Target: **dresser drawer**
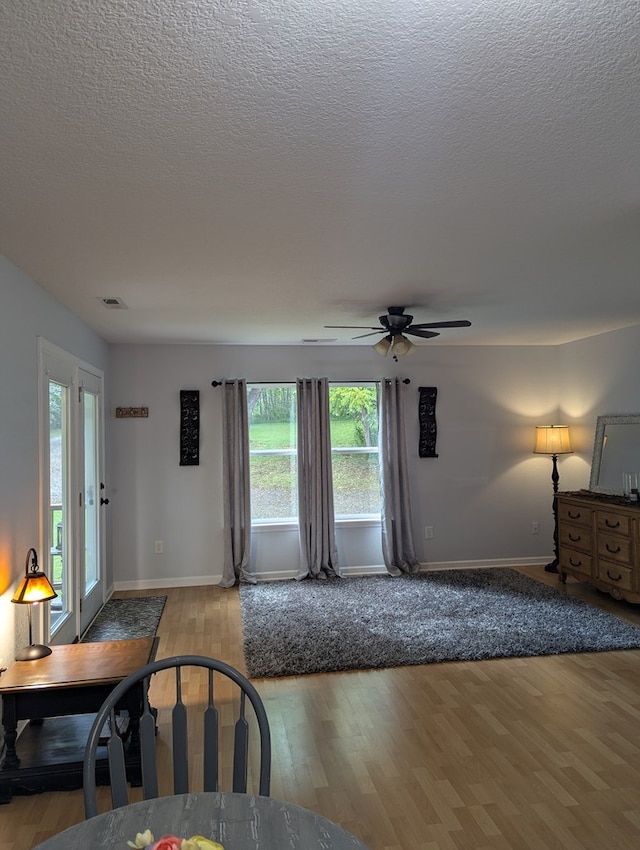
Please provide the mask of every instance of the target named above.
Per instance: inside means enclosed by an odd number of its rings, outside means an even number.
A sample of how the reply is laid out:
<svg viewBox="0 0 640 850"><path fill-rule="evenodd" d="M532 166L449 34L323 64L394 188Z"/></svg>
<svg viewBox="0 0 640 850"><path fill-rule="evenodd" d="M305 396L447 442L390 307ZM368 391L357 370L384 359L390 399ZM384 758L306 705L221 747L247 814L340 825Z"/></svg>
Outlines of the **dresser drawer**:
<svg viewBox="0 0 640 850"><path fill-rule="evenodd" d="M628 538L606 533L598 533L598 556L604 559L615 562L620 564L631 565L632 561L632 541Z"/></svg>
<svg viewBox="0 0 640 850"><path fill-rule="evenodd" d="M564 523L559 526L559 542L569 548L573 548L583 550L590 552L592 547L592 536L591 529L584 526L580 526L576 524Z"/></svg>
<svg viewBox="0 0 640 850"><path fill-rule="evenodd" d="M578 572L588 577L591 577L592 559L590 554L569 548L562 545L560 547L560 570L565 569L572 573Z"/></svg>
<svg viewBox="0 0 640 850"><path fill-rule="evenodd" d="M596 520L598 531L608 531L625 536L629 536L631 531L631 517L620 513L598 510L596 513Z"/></svg>
<svg viewBox="0 0 640 850"><path fill-rule="evenodd" d="M598 578L607 583L619 588L630 591L634 590L633 583L633 570L620 564L600 560L598 563Z"/></svg>
<svg viewBox="0 0 640 850"><path fill-rule="evenodd" d="M593 510L589 508L559 501L558 506L558 518L559 522L567 522L584 526L591 527L592 524Z"/></svg>

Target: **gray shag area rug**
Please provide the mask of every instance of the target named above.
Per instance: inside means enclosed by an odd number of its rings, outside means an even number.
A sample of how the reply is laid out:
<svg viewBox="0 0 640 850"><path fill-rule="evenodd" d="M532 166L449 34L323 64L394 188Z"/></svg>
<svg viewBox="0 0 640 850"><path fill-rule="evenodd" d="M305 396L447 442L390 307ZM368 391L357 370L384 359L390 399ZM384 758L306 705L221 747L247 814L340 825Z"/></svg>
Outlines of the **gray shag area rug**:
<svg viewBox="0 0 640 850"><path fill-rule="evenodd" d="M286 676L312 673L506 657L592 652L640 648L640 629L609 613L509 568L427 572L398 578L386 576L241 584L240 591L245 657L248 675L253 678Z"/></svg>
<svg viewBox="0 0 640 850"><path fill-rule="evenodd" d="M166 596L145 596L114 599L107 601L81 639L81 642L92 642L139 638L155 636L167 598Z"/></svg>

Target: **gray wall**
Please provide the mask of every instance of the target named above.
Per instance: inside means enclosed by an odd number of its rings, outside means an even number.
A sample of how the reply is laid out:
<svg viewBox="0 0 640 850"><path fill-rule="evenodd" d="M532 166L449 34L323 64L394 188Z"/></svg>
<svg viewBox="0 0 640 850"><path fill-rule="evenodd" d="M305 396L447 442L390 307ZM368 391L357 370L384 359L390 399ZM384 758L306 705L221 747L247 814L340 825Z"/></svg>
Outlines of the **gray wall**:
<svg viewBox="0 0 640 850"><path fill-rule="evenodd" d="M23 573L26 554L30 547L39 547L38 437L37 402L37 338L41 336L76 356L107 372L108 360L108 346L82 322L5 258L0 258L0 665L5 666L12 661L16 647L27 643L26 616L10 600Z"/></svg>

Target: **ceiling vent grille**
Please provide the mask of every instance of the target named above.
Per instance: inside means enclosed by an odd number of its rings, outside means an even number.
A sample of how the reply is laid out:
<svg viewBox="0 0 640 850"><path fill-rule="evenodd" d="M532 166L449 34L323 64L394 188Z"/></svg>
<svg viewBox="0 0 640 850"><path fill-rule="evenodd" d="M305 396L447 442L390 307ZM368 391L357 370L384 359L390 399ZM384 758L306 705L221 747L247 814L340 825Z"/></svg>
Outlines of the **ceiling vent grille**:
<svg viewBox="0 0 640 850"><path fill-rule="evenodd" d="M128 309L127 305L124 302L121 298L117 297L100 297L99 300L105 308L110 309Z"/></svg>
<svg viewBox="0 0 640 850"><path fill-rule="evenodd" d="M317 344L330 343L337 342L337 338L306 338L302 339L302 344Z"/></svg>

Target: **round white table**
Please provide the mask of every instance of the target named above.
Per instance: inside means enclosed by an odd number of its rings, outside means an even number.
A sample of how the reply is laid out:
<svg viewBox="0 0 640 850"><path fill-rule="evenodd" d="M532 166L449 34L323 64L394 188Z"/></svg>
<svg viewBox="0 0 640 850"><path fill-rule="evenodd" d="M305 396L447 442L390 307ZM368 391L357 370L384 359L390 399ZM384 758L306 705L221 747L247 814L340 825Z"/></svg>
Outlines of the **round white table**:
<svg viewBox="0 0 640 850"><path fill-rule="evenodd" d="M134 841L137 833L150 829L157 841L163 834L172 834L185 838L200 834L222 844L226 850L326 850L369 850L359 840L331 821L307 809L272 798L232 793L215 792L186 794L143 801L109 811L73 826L38 845L35 850L127 850L127 840Z"/></svg>

